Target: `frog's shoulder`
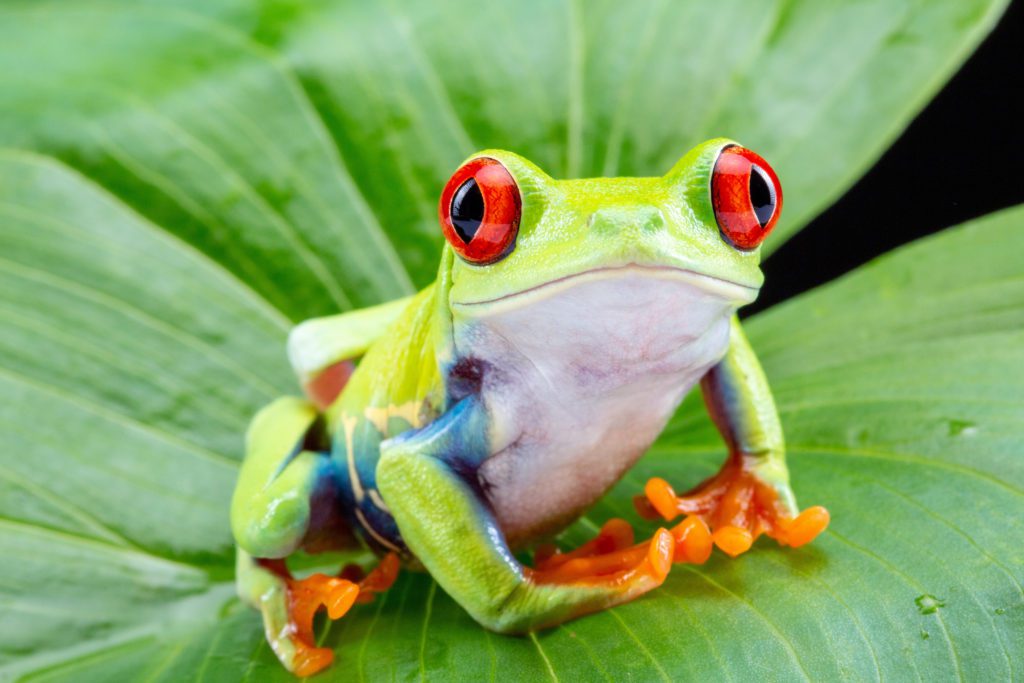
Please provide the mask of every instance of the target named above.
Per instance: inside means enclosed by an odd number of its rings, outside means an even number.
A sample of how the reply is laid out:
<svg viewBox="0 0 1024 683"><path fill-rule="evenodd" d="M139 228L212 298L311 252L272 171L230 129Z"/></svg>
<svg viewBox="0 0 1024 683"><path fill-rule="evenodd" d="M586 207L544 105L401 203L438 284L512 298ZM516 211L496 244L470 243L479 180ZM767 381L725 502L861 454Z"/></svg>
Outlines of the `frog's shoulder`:
<svg viewBox="0 0 1024 683"><path fill-rule="evenodd" d="M332 410L336 419L366 420L385 438L401 431L420 426L436 412L445 392L435 350L436 339L435 328L435 285L431 284L412 298L406 308L368 349Z"/></svg>

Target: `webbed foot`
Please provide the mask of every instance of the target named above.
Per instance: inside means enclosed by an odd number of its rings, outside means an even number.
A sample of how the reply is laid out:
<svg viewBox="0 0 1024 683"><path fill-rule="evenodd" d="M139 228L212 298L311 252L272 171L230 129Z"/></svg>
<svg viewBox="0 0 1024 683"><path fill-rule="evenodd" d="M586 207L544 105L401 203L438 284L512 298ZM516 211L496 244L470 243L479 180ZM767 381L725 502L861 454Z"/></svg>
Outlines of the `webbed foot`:
<svg viewBox="0 0 1024 683"><path fill-rule="evenodd" d="M599 534L598 538L577 550L569 553L558 553L542 559L534 569L528 571L528 577L535 584L569 584L612 587L637 595L661 585L667 576L674 556L675 540L667 530L659 529L650 540L639 544L619 545L627 538Z"/></svg>
<svg viewBox="0 0 1024 683"><path fill-rule="evenodd" d="M316 646L313 628L313 617L321 607L325 607L330 620L338 619L345 615L359 596L359 585L345 579L315 574L303 579L285 579L288 599L289 621L292 631L290 638L294 647L292 661L294 673L303 677L311 675L330 665L333 660L333 650Z"/></svg>
<svg viewBox="0 0 1024 683"><path fill-rule="evenodd" d="M645 487L645 495L634 498L638 512L646 518L672 520L682 513L700 519L710 527L713 543L733 558L749 549L758 536L764 534L784 545L796 547L809 543L827 527L830 517L825 507L813 506L799 513L788 484L774 484L758 474L756 458L737 455L729 458L719 473L680 497L664 479L650 478Z"/></svg>
<svg viewBox="0 0 1024 683"><path fill-rule="evenodd" d="M286 598L287 624L281 633L275 635L270 642L291 671L301 677L313 675L331 664L335 655L330 648L317 647L313 625L314 616L323 607L331 620L341 619L356 602L363 603L372 601L376 593L385 591L395 582L399 568L399 559L392 553L385 556L371 572L363 578L362 569L347 566L340 576L334 577L319 573L300 579L293 578L282 560L260 561L262 565L283 579Z"/></svg>
<svg viewBox="0 0 1024 683"><path fill-rule="evenodd" d="M688 518L671 530L660 529L647 541L635 544L633 528L622 519L610 519L601 529L596 537L573 551L561 553L553 546L540 546L535 554L535 567L530 573L530 577L536 584L578 584L615 586L638 594L659 586L665 579L673 562L689 562L700 563L706 560L711 550L711 537L707 527L695 518Z"/></svg>

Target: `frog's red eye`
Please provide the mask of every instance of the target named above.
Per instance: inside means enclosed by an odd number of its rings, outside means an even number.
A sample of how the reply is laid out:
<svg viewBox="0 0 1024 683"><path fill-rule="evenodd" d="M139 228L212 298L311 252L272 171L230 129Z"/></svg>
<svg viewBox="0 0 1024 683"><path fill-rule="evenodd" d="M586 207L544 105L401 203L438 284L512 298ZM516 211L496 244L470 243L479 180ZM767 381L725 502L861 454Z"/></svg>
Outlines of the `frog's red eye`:
<svg viewBox="0 0 1024 683"><path fill-rule="evenodd" d="M521 216L521 198L516 182L506 168L497 160L487 157L480 157L471 160L458 169L445 186L440 199L439 216L445 237L456 253L467 262L482 265L496 262L513 250Z"/></svg>
<svg viewBox="0 0 1024 683"><path fill-rule="evenodd" d="M782 191L777 175L764 159L755 153L742 147L733 145L722 150L715 164L711 182L711 197L717 223L724 238L738 249L750 250L759 246L775 226L782 209Z"/></svg>

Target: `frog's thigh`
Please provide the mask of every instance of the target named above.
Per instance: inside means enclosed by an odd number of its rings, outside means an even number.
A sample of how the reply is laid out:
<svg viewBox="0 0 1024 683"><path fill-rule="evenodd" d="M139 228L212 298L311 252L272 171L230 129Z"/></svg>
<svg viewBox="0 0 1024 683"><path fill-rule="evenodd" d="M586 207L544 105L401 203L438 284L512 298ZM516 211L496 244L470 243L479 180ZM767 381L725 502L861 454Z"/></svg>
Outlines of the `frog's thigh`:
<svg viewBox="0 0 1024 683"><path fill-rule="evenodd" d="M238 545L251 556L262 558L283 558L311 540L319 541L323 531L330 530L336 537L334 546L346 545L351 538L351 531L340 523L333 461L324 453L306 449L314 442L325 438L317 432L322 429L318 411L310 402L292 397L282 397L264 408L253 419L246 437L246 452L232 501L231 514L232 529ZM318 529L310 529L310 518L318 519Z"/></svg>

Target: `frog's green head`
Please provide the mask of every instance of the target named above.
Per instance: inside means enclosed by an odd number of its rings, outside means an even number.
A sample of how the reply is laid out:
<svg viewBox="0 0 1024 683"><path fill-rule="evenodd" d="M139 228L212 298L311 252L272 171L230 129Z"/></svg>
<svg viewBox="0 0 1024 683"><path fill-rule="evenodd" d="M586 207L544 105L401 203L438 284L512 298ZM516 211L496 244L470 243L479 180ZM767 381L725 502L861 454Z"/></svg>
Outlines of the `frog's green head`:
<svg viewBox="0 0 1024 683"><path fill-rule="evenodd" d="M764 279L759 268L760 244L777 221L782 205L781 189L773 170L760 157L729 140L715 138L692 149L664 177L555 180L526 159L507 151L487 150L472 156L458 169L446 186L440 201L440 220L448 244L442 265L450 285L450 305L525 302L576 276L600 277L624 268L638 268L657 276L685 276L709 293L739 306L754 300Z"/></svg>

